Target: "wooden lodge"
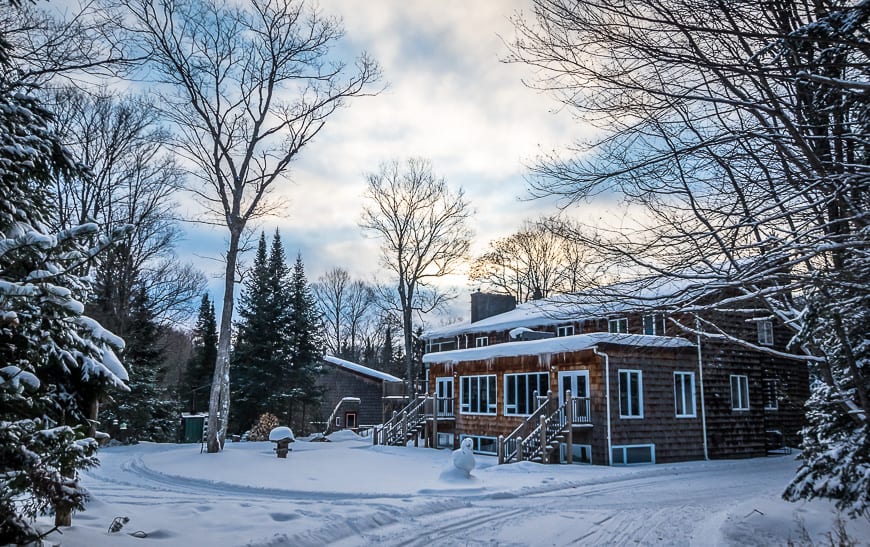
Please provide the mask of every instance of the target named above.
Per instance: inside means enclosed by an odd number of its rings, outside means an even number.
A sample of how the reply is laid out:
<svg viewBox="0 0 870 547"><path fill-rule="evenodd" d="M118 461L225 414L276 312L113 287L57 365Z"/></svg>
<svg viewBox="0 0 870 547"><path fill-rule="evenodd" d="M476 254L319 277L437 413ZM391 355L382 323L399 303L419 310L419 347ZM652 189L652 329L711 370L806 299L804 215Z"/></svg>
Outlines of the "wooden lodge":
<svg viewBox="0 0 870 547"><path fill-rule="evenodd" d="M720 336L708 337L685 333L661 311L623 304L609 307L576 297L547 299L514 306L501 295L496 303L479 304L489 296L478 292L472 296L472 322L440 328L425 335L428 351L424 357L428 393L386 422L373 442L404 444L420 433L432 446L456 448L463 438L471 438L476 452L497 455L500 461L583 462L606 465L681 461L710 458L757 457L798 444L808 386L807 365L775 354L787 344L787 332L769 319L741 310L717 318ZM760 350L736 343L734 337L752 341Z"/></svg>

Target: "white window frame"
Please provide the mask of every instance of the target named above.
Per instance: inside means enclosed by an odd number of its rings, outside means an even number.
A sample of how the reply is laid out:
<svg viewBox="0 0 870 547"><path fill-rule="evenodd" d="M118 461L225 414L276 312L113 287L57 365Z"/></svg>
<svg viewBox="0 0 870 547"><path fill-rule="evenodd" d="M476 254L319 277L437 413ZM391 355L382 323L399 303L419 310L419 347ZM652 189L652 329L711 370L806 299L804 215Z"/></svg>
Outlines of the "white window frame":
<svg viewBox="0 0 870 547"><path fill-rule="evenodd" d="M731 399L732 411L750 411L748 377L747 375L736 375L732 374L730 377ZM735 400L735 395L737 396Z"/></svg>
<svg viewBox="0 0 870 547"><path fill-rule="evenodd" d="M628 319L624 317L622 318L614 318L608 320L608 333L628 333ZM624 325L624 330L619 330L620 325Z"/></svg>
<svg viewBox="0 0 870 547"><path fill-rule="evenodd" d="M498 438L494 437L478 435L468 435L462 434L460 437L460 446L462 441L467 438L472 439L472 449L474 453L493 455L497 455L498 447ZM494 442L495 450L491 451L482 451L480 447L482 439L483 440Z"/></svg>
<svg viewBox="0 0 870 547"><path fill-rule="evenodd" d="M643 335L651 335L664 336L666 332L665 325L665 316L662 314L647 314L642 316L641 326ZM652 332L648 332L648 326L652 325Z"/></svg>
<svg viewBox="0 0 870 547"><path fill-rule="evenodd" d="M525 385L529 385L529 377L533 376L537 378L539 387L540 385L542 376L545 389L542 394L538 389L538 396L545 395L549 387L549 374L545 372L537 372L533 373L516 373L506 374L503 376L504 408L504 416L528 416L532 414L539 404L534 400L533 393L525 392L527 414L518 411L520 396L518 385L519 377L527 377ZM516 396L516 400L513 404L509 404L508 399L508 394L512 383Z"/></svg>
<svg viewBox="0 0 870 547"><path fill-rule="evenodd" d="M766 346L774 346L773 321L769 320L761 320L757 322L758 336L758 344Z"/></svg>
<svg viewBox="0 0 870 547"><path fill-rule="evenodd" d="M615 445L611 447L610 461L611 465L623 465L627 466L632 465L642 465L655 464L655 444L636 444L634 445ZM614 450L622 450L622 461L625 462L627 459L627 449L634 448L645 448L649 446L651 461L647 462L628 463L614 463L612 454Z"/></svg>
<svg viewBox="0 0 870 547"><path fill-rule="evenodd" d="M486 347L489 345L488 340L488 336L481 336L475 338L475 347Z"/></svg>
<svg viewBox="0 0 870 547"><path fill-rule="evenodd" d="M575 329L574 325L565 325L561 326L558 326L556 335L559 337L573 336L575 333Z"/></svg>
<svg viewBox="0 0 870 547"><path fill-rule="evenodd" d="M497 384L496 375L472 375L468 376L460 376L460 413L468 415L495 415L497 412ZM478 399L478 409L472 412L471 405L471 399L470 394L473 383L476 386ZM490 401L489 390L490 383L491 381L493 395ZM481 394L486 394L486 400L482 401ZM481 389L482 384L485 379L485 387ZM485 407L485 411L479 410Z"/></svg>
<svg viewBox="0 0 870 547"><path fill-rule="evenodd" d="M621 419L643 419L644 415L643 410L643 392L642 371L635 369L618 369L618 393L619 415ZM622 387L624 375L627 383L627 397L626 401L628 413L623 414L623 391ZM633 386L637 388L638 409L633 408L631 393ZM632 377L637 378L632 381Z"/></svg>
<svg viewBox="0 0 870 547"><path fill-rule="evenodd" d="M446 448L453 449L455 440L455 434L451 432L443 433L445 432L438 432L436 440L436 448Z"/></svg>
<svg viewBox="0 0 870 547"><path fill-rule="evenodd" d="M764 409L770 411L775 411L779 410L778 404L779 390L779 381L775 378L768 378L763 380L764 405Z"/></svg>
<svg viewBox="0 0 870 547"><path fill-rule="evenodd" d="M695 388L695 378L693 372L675 371L674 377L675 417L680 418L696 418ZM689 388L687 399L687 394L686 387ZM685 384L688 380L688 386Z"/></svg>

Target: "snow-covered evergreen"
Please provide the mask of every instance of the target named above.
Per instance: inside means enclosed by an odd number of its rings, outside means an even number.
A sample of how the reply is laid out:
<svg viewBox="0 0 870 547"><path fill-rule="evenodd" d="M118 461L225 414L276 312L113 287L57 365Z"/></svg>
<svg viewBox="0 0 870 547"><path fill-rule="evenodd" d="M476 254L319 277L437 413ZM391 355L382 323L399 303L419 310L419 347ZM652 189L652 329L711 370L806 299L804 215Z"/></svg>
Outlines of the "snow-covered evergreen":
<svg viewBox="0 0 870 547"><path fill-rule="evenodd" d="M57 176L84 176L49 129L50 114L14 79L15 72L5 65L4 41L0 42L0 112L0 519L0 543L20 543L35 540L40 534L31 523L38 514L55 511L58 525L69 524L70 510L81 509L88 493L79 486L79 470L96 465L96 440L87 436L90 429L89 416L99 393L110 387L126 390L127 373L114 352L124 347L123 341L82 313L91 282L85 265L108 242L91 223L52 234L48 228L51 180Z"/></svg>

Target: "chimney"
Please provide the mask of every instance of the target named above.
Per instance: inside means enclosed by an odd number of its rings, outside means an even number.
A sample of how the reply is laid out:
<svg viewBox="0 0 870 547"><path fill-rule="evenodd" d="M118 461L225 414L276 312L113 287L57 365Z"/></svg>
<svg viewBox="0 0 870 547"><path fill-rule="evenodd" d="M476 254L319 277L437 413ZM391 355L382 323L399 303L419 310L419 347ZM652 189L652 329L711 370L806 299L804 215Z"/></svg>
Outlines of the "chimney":
<svg viewBox="0 0 870 547"><path fill-rule="evenodd" d="M471 323L510 311L516 308L516 299L511 295L484 293L478 291L471 295Z"/></svg>

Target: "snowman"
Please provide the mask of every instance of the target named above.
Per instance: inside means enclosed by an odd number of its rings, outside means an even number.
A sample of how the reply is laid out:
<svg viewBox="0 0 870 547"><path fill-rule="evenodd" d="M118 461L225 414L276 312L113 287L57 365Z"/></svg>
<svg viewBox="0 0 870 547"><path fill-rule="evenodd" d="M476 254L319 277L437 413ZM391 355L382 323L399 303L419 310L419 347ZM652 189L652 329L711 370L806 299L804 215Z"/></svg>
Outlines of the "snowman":
<svg viewBox="0 0 870 547"><path fill-rule="evenodd" d="M472 448L473 446L473 442L471 438L466 438L462 440L460 449L454 451L452 456L453 460L453 464L456 469L464 474L465 477L470 477L471 472L475 467L475 460Z"/></svg>

